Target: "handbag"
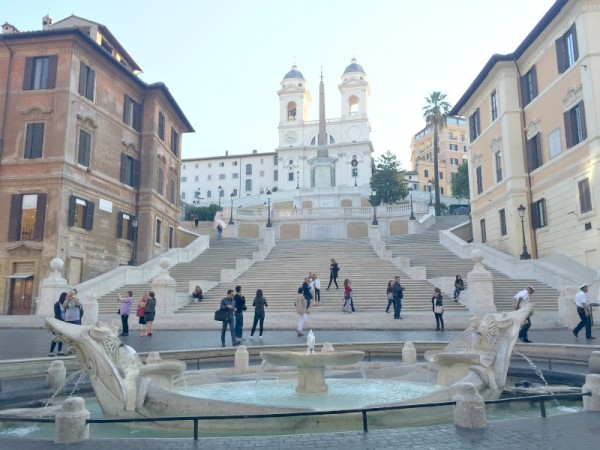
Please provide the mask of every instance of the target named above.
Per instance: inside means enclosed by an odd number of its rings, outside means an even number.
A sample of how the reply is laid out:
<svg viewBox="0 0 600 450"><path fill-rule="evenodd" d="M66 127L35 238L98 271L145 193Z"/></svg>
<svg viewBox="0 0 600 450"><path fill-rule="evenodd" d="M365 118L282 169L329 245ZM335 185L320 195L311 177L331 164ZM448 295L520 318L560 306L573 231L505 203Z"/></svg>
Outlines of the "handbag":
<svg viewBox="0 0 600 450"><path fill-rule="evenodd" d="M214 320L219 321L227 321L229 317L229 315L228 311L220 309L218 309L217 311L216 309L214 316Z"/></svg>
<svg viewBox="0 0 600 450"><path fill-rule="evenodd" d="M121 314L120 311L120 307L117 311L117 314L121 315L119 314Z"/></svg>
<svg viewBox="0 0 600 450"><path fill-rule="evenodd" d="M438 314L442 314L444 311L443 306L441 305L435 305L434 308L434 313Z"/></svg>
<svg viewBox="0 0 600 450"><path fill-rule="evenodd" d="M143 317L145 312L145 308L140 306L138 306L136 312L136 316L139 317Z"/></svg>

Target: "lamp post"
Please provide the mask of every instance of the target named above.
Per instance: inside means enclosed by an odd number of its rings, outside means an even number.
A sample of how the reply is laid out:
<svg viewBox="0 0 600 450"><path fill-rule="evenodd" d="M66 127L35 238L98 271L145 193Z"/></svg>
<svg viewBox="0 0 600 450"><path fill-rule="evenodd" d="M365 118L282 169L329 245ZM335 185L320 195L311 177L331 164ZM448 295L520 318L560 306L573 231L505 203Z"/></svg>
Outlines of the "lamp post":
<svg viewBox="0 0 600 450"><path fill-rule="evenodd" d="M132 236L132 249L131 260L127 263L132 266L137 266L137 236L138 220L138 216L131 216Z"/></svg>
<svg viewBox="0 0 600 450"><path fill-rule="evenodd" d="M268 203L267 201L268 216L268 220L266 226L267 227L272 227L271 216L271 210L270 206L271 200L271 191L269 190L267 190L267 195Z"/></svg>
<svg viewBox="0 0 600 450"><path fill-rule="evenodd" d="M375 190L373 190L372 192L372 196L373 214L373 218L372 225L378 225L378 222L376 214L376 194L377 194Z"/></svg>
<svg viewBox="0 0 600 450"><path fill-rule="evenodd" d="M428 185L429 189L429 205L430 207L433 206L432 195L432 182L430 178L429 181Z"/></svg>
<svg viewBox="0 0 600 450"><path fill-rule="evenodd" d="M218 202L219 212L221 208L221 203L222 187L220 186L218 186Z"/></svg>
<svg viewBox="0 0 600 450"><path fill-rule="evenodd" d="M296 176L297 180L297 184L296 189L299 189L299 171L296 172L297 178Z"/></svg>
<svg viewBox="0 0 600 450"><path fill-rule="evenodd" d="M524 217L526 208L521 204L517 209L519 216L521 220L522 228L523 253L519 256L521 260L525 260L530 259L530 254L528 253L525 239L524 224Z"/></svg>
<svg viewBox="0 0 600 450"><path fill-rule="evenodd" d="M235 224L234 223L232 216L233 216L233 200L235 195L233 192L230 194L231 200L230 217L228 224L231 225Z"/></svg>
<svg viewBox="0 0 600 450"><path fill-rule="evenodd" d="M411 212L409 220L414 220L416 219L414 215L413 206L413 201L412 194L413 188L411 187L409 187L410 201L410 212Z"/></svg>

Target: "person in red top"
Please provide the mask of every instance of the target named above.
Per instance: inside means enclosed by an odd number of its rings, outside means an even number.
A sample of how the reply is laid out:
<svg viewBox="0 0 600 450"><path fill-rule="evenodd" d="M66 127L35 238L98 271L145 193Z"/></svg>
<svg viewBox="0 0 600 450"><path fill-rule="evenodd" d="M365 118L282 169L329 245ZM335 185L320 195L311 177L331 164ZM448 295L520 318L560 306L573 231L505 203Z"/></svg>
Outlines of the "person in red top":
<svg viewBox="0 0 600 450"><path fill-rule="evenodd" d="M352 291L351 282L349 279L345 279L343 284L344 288L344 295L343 312L348 313L350 313L354 311L352 298Z"/></svg>

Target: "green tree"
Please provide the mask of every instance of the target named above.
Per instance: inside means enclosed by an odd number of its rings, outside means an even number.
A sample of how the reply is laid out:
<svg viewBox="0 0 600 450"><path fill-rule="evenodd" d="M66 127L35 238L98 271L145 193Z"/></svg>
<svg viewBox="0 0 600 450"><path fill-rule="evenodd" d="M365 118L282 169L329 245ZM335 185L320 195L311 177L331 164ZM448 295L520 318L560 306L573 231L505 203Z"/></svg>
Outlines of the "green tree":
<svg viewBox="0 0 600 450"><path fill-rule="evenodd" d="M468 164L466 160L464 160L455 173L453 178L451 182L451 186L453 195L460 203L461 199L469 199L470 197L469 183L468 172Z"/></svg>
<svg viewBox="0 0 600 450"><path fill-rule="evenodd" d="M433 91L430 96L425 98L427 104L423 108L423 115L427 125L433 127L434 135L434 180L435 202L435 213L437 217L441 214L440 201L439 171L438 167L439 139L439 131L445 128L447 123L447 119L450 109L450 104L445 101L446 95L438 91Z"/></svg>
<svg viewBox="0 0 600 450"><path fill-rule="evenodd" d="M392 204L397 203L408 195L408 187L404 177L404 170L401 169L401 164L397 157L389 151L377 159L375 169L371 177L370 184L371 189L376 194L370 196L370 203L374 206L384 203Z"/></svg>

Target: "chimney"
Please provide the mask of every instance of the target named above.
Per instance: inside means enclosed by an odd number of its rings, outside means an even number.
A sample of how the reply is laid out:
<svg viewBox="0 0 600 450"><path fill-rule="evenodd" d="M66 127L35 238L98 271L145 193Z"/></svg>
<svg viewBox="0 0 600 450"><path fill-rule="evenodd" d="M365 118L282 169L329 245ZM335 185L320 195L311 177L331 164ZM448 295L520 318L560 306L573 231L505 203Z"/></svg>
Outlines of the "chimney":
<svg viewBox="0 0 600 450"><path fill-rule="evenodd" d="M3 34L7 34L18 33L19 31L17 28L7 22L5 22L2 26L2 32Z"/></svg>
<svg viewBox="0 0 600 450"><path fill-rule="evenodd" d="M43 17L42 22L43 30L48 30L52 24L53 20L49 15L47 15Z"/></svg>
<svg viewBox="0 0 600 450"><path fill-rule="evenodd" d="M257 154L258 151L255 149L251 152L254 154Z"/></svg>
<svg viewBox="0 0 600 450"><path fill-rule="evenodd" d="M228 156L228 150L225 151L225 156Z"/></svg>

